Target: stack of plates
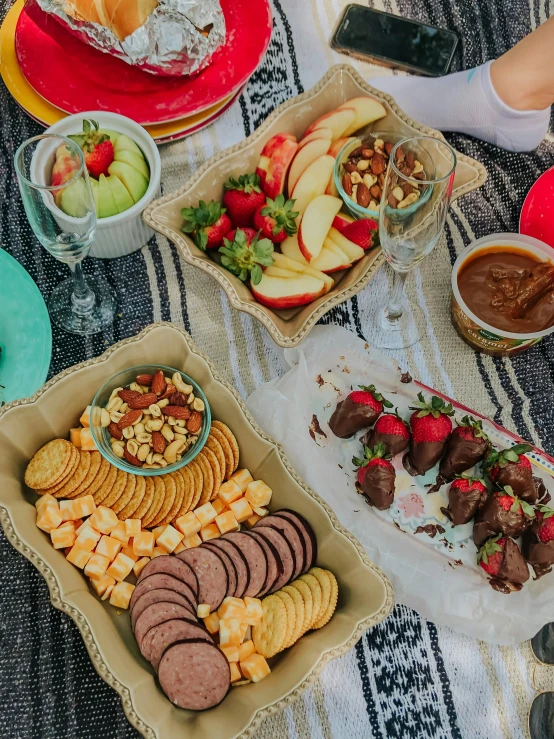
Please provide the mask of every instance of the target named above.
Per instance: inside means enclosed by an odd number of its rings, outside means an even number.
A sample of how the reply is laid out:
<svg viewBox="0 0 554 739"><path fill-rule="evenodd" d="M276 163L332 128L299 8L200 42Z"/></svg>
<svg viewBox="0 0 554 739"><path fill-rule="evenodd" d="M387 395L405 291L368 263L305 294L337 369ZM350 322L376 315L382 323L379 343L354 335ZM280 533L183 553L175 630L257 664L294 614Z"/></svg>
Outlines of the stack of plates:
<svg viewBox="0 0 554 739"><path fill-rule="evenodd" d="M143 72L108 54L103 53L81 42L52 17L42 11L34 1L17 0L8 13L0 30L0 73L9 91L21 107L36 121L48 127L68 115L90 110L105 110L127 116L145 127L158 144L182 138L208 125L222 115L238 96L246 82L261 62L270 40L272 24L269 0L220 0L226 21L227 42L215 55L211 64L200 73L192 77L162 77Z"/></svg>

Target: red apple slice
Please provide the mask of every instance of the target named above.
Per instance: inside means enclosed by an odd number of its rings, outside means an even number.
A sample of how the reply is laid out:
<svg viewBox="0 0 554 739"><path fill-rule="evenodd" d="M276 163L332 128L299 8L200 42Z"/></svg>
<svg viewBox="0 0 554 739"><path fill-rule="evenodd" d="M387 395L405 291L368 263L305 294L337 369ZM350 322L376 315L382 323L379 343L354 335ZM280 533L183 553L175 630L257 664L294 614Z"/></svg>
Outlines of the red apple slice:
<svg viewBox="0 0 554 739"><path fill-rule="evenodd" d="M300 176L291 195L295 202L294 209L302 215L310 202L316 197L323 194L332 175L335 161L331 156L324 155L312 162L304 171Z"/></svg>
<svg viewBox="0 0 554 739"><path fill-rule="evenodd" d="M327 153L331 144L331 139L323 138L313 140L303 147L299 148L291 164L288 176L288 189L289 195L293 190L298 180L303 171L314 161Z"/></svg>
<svg viewBox="0 0 554 739"><path fill-rule="evenodd" d="M276 277L286 277L284 278L292 277L296 277L297 271L277 266L274 264L267 267L263 270L264 275Z"/></svg>
<svg viewBox="0 0 554 739"><path fill-rule="evenodd" d="M330 239L326 239L323 247L319 255L316 259L312 260L311 265L320 270L326 273L331 273L345 269L350 266L350 261L345 253L340 250Z"/></svg>
<svg viewBox="0 0 554 739"><path fill-rule="evenodd" d="M302 217L298 231L298 244L301 252L309 263L318 256L321 251L325 239L335 216L342 206L342 200L332 196L322 194L313 199L308 205Z"/></svg>
<svg viewBox="0 0 554 739"><path fill-rule="evenodd" d="M345 109L353 109L355 112L355 118L342 133L343 136L347 136L373 122L386 116L387 112L384 106L377 99L367 96L352 98L339 107L338 110Z"/></svg>
<svg viewBox="0 0 554 739"><path fill-rule="evenodd" d="M345 135L345 132L350 129L356 118L357 112L354 108L348 109L345 104L345 108L336 109L322 116L312 123L304 133L304 138L318 128L329 128L332 132L332 136L333 140L338 139Z"/></svg>
<svg viewBox="0 0 554 739"><path fill-rule="evenodd" d="M274 266L290 271L307 274L323 281L328 292L333 288L334 284L333 279L324 273L316 269L309 265L301 254L298 245L296 235L289 238L294 240L296 244L292 244L292 248L288 248L289 255L274 252L273 257L275 262ZM298 258L289 256L293 252ZM284 242L282 242L281 247L286 243L288 239Z"/></svg>
<svg viewBox="0 0 554 739"><path fill-rule="evenodd" d="M273 155L276 154L287 141L291 143L296 143L296 137L288 133L283 132L276 134L267 141L262 150L256 170L256 174L260 177L261 184L264 185Z"/></svg>
<svg viewBox="0 0 554 739"><path fill-rule="evenodd" d="M271 276L264 273L258 286L251 283L251 290L256 300L265 306L275 309L284 309L308 304L326 292L326 288L323 281L306 274L300 274L290 277L281 277Z"/></svg>
<svg viewBox="0 0 554 739"><path fill-rule="evenodd" d="M346 227L356 219L349 214L343 212L339 212L335 217L333 221L332 227L342 233L345 227Z"/></svg>
<svg viewBox="0 0 554 739"><path fill-rule="evenodd" d="M328 233L326 241L329 240L339 247L347 256L351 262L356 262L364 256L365 252L360 246L351 241L337 230L336 228L332 227Z"/></svg>
<svg viewBox="0 0 554 739"><path fill-rule="evenodd" d="M299 150L311 141L316 139L327 138L331 143L332 137L332 130L324 127L315 130L311 133L301 139L299 143Z"/></svg>

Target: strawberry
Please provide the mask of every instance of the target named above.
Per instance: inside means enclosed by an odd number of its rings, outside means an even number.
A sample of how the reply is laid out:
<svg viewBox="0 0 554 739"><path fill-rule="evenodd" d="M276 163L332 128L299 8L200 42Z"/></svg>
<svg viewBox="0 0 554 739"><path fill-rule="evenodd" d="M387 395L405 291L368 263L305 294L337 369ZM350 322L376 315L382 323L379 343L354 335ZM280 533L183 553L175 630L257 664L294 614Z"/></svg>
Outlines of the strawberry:
<svg viewBox="0 0 554 739"><path fill-rule="evenodd" d="M254 225L256 229L260 230L264 237L276 243L284 241L287 237L296 233L298 227L294 219L300 214L293 210L294 204L294 200L285 200L285 196L281 193L276 196L274 200L267 198L265 203L257 209L254 215Z"/></svg>
<svg viewBox="0 0 554 739"><path fill-rule="evenodd" d="M387 450L383 444L376 444L374 449L364 448L364 455L361 459L353 457L353 464L358 467L357 476L358 485L369 504L374 506L379 510L385 510L390 507L394 499L395 483L395 470L388 458Z"/></svg>
<svg viewBox="0 0 554 739"><path fill-rule="evenodd" d="M534 509L530 504L516 496L510 486L506 486L494 492L477 512L473 530L473 539L477 546L481 546L489 537L500 533L509 536L519 536L530 526L534 518Z"/></svg>
<svg viewBox="0 0 554 739"><path fill-rule="evenodd" d="M181 230L185 233L192 235L197 246L202 250L217 248L221 245L223 239L231 229L232 225L225 209L217 202L211 201L207 204L202 199L196 208L182 208L181 214L185 222Z"/></svg>
<svg viewBox="0 0 554 739"><path fill-rule="evenodd" d="M422 475L432 468L441 457L443 453L450 434L452 430L452 422L450 418L454 413L451 404L447 404L439 397L433 396L430 402L426 402L421 391L418 395L418 400L410 409L415 411L410 418L410 423L412 436L409 453L403 458L404 466L411 475Z"/></svg>
<svg viewBox="0 0 554 739"><path fill-rule="evenodd" d="M347 238L365 250L370 249L378 244L378 225L373 219L361 219L352 222L342 229L342 234Z"/></svg>
<svg viewBox="0 0 554 739"><path fill-rule="evenodd" d="M110 165L114 160L114 147L108 135L99 132L99 126L97 122L93 121L83 120L83 134L69 137L78 142L84 154L84 158L89 174L93 177L98 179L102 173L106 176L110 175L108 169Z"/></svg>
<svg viewBox="0 0 554 739"><path fill-rule="evenodd" d="M554 540L554 510L546 506L540 506L536 516L541 522L537 530L537 537L544 545Z"/></svg>
<svg viewBox="0 0 554 739"><path fill-rule="evenodd" d="M501 487L508 485L514 490L517 495L531 503L536 503L538 496L538 491L533 480L531 463L524 454L532 449L530 445L522 443L501 452L494 450L488 455L484 465L490 479Z"/></svg>
<svg viewBox="0 0 554 739"><path fill-rule="evenodd" d="M482 479L471 477L460 476L453 481L450 489L458 491L460 493L465 495L473 491L477 491L486 493L487 489Z"/></svg>
<svg viewBox="0 0 554 739"><path fill-rule="evenodd" d="M241 281L245 281L250 277L253 284L257 285L261 281L263 268L272 265L274 248L272 243L267 238L260 239L259 234L252 229L237 229L228 233L228 238L223 239L223 246L218 250L222 254L221 264L227 269L238 277Z"/></svg>
<svg viewBox="0 0 554 739"><path fill-rule="evenodd" d="M260 187L260 179L258 175L254 174L247 174L238 176L238 179L231 177L228 182L224 184L225 193L223 199L223 203L226 208L234 227L251 227L253 224L254 215L257 210L265 204L266 198Z"/></svg>
<svg viewBox="0 0 554 739"><path fill-rule="evenodd" d="M554 510L546 505L539 505L535 515L535 520L529 529L524 533L522 543L522 550L524 558L533 568L535 575L535 580L550 572L554 563Z"/></svg>
<svg viewBox="0 0 554 739"><path fill-rule="evenodd" d="M508 540L500 535L488 539L483 546L479 549L478 556L478 563L489 575L496 576L500 569L504 555L504 549L507 541Z"/></svg>
<svg viewBox="0 0 554 739"><path fill-rule="evenodd" d="M451 521L454 526L464 524L471 520L475 515L480 506L487 500L488 492L483 480L466 474L458 477L451 483L448 495L449 504L447 508L441 508L441 510Z"/></svg>
<svg viewBox="0 0 554 739"><path fill-rule="evenodd" d="M492 577L489 581L492 588L499 592L506 594L520 590L525 582L529 579L529 572L527 564L517 544L512 538L500 534L485 541L478 553L477 562L486 573Z"/></svg>
<svg viewBox="0 0 554 739"><path fill-rule="evenodd" d="M391 456L394 456L407 448L410 438L410 434L407 425L400 417L398 413L392 414L390 413L381 415L376 422L374 427L361 439L362 445L372 448L379 443L383 444Z"/></svg>
<svg viewBox="0 0 554 739"><path fill-rule="evenodd" d="M358 431L373 425L383 411L383 406L390 408L392 404L376 391L375 385L359 386L360 390L354 391L343 401L339 402L329 422L330 430L340 438L348 438Z"/></svg>

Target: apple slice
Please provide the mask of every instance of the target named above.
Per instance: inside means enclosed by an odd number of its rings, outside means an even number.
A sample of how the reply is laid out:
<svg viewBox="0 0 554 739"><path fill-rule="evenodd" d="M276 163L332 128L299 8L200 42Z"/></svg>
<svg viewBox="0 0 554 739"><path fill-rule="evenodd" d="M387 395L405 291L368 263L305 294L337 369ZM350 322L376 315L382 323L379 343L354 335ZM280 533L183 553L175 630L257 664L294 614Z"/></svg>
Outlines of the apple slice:
<svg viewBox="0 0 554 739"><path fill-rule="evenodd" d="M332 138L332 133L331 129L323 127L316 129L311 133L301 139L299 143L299 150L312 141L317 139L326 138L331 142Z"/></svg>
<svg viewBox="0 0 554 739"><path fill-rule="evenodd" d="M308 264L299 251L296 236L290 238L296 239L296 250L300 259L296 259L277 252L273 253L274 262L274 266L290 271L307 274L322 280L325 284L327 293L334 287L334 282L332 278Z"/></svg>
<svg viewBox="0 0 554 739"><path fill-rule="evenodd" d="M313 140L297 151L290 168L288 176L288 189L289 195L293 190L298 180L303 171L314 161L327 153L331 144L331 139L323 138Z"/></svg>
<svg viewBox="0 0 554 739"><path fill-rule="evenodd" d="M323 194L332 175L335 161L331 156L324 155L312 162L304 171L300 176L290 197L295 200L294 208L302 215L310 202L316 197Z"/></svg>
<svg viewBox="0 0 554 739"><path fill-rule="evenodd" d="M287 278L296 276L296 271L277 266L275 264L267 267L263 272L266 276L281 277Z"/></svg>
<svg viewBox="0 0 554 739"><path fill-rule="evenodd" d="M356 118L357 112L354 108L348 109L345 103L345 107L336 109L322 116L312 123L304 133L304 138L318 128L329 128L332 132L332 139L335 140L344 136L346 131L350 129Z"/></svg>
<svg viewBox="0 0 554 739"><path fill-rule="evenodd" d="M353 109L355 113L355 118L346 128L341 135L348 136L371 123L386 116L387 112L384 106L377 99L367 96L363 96L348 100L343 105L339 106L338 110L345 109Z"/></svg>
<svg viewBox="0 0 554 739"><path fill-rule="evenodd" d="M327 240L331 241L345 253L351 262L356 262L364 256L365 252L360 246L351 241L337 230L336 228L332 227L327 236Z"/></svg>
<svg viewBox="0 0 554 739"><path fill-rule="evenodd" d="M332 196L323 194L316 197L309 203L301 220L298 231L298 245L305 259L309 262L317 257L321 251L325 239L335 216L342 206L342 200Z"/></svg>
<svg viewBox="0 0 554 739"><path fill-rule="evenodd" d="M343 212L339 212L335 217L333 221L332 227L342 233L344 229L351 223L356 219L349 214Z"/></svg>
<svg viewBox="0 0 554 739"><path fill-rule="evenodd" d="M323 247L318 257L310 262L314 267L326 273L330 273L342 270L348 268L351 264L349 259L346 254L335 245L330 239L326 239Z"/></svg>
<svg viewBox="0 0 554 739"><path fill-rule="evenodd" d="M256 169L256 173L260 178L260 182L264 187L270 169L272 172L271 178L277 181L279 174L279 169L282 169L283 163L287 157L287 151L291 154L288 162L286 166L287 169L298 146L294 135L283 132L276 134L267 141L262 150L259 162ZM277 193L285 191L281 189L273 195L266 194L273 199ZM273 157L276 157L276 162L272 164ZM276 165L280 162L280 167ZM275 186L276 185L272 185L272 190Z"/></svg>
<svg viewBox="0 0 554 739"><path fill-rule="evenodd" d="M326 292L325 282L310 275L298 273L291 277L279 277L268 275L264 272L260 283L254 286L251 282L251 289L255 299L263 305L275 309L285 309L308 304Z"/></svg>
<svg viewBox="0 0 554 739"><path fill-rule="evenodd" d="M346 144L357 140L353 137L345 137L336 140L330 147L327 153L336 159ZM337 197L339 196L339 194L334 181L334 176L332 176L329 181L325 193Z"/></svg>

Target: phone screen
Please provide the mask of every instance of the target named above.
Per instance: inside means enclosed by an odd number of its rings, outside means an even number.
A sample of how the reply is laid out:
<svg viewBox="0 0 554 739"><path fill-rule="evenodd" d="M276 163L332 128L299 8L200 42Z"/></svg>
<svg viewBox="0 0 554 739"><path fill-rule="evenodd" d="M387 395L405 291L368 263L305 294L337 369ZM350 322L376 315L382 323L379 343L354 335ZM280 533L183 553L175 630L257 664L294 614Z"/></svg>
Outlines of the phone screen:
<svg viewBox="0 0 554 739"><path fill-rule="evenodd" d="M458 41L456 34L450 31L406 19L359 5L348 5L333 39L333 45L341 50L349 50L358 55L379 58L401 68L420 71L428 75L437 76L447 72Z"/></svg>

